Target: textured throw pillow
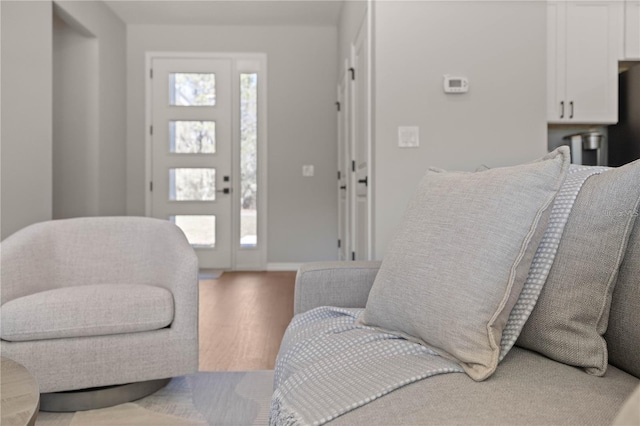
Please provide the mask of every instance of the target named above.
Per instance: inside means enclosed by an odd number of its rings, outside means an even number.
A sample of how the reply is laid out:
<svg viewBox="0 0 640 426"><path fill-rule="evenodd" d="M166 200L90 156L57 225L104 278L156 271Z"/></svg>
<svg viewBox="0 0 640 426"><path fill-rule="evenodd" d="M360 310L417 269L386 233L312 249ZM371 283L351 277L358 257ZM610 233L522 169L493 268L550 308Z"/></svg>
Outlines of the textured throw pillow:
<svg viewBox="0 0 640 426"><path fill-rule="evenodd" d="M584 368L589 374L604 375L608 364L607 346L603 336L607 328L612 294L634 222L640 201L640 160L622 167L591 176L583 185L570 214L551 270L537 302L517 341L518 346L533 350L563 363Z"/></svg>
<svg viewBox="0 0 640 426"><path fill-rule="evenodd" d="M394 332L434 348L443 356L456 360L474 380L483 380L492 374L498 363L502 330L523 286L526 274L542 234L538 229L544 216L566 176L569 160L568 148L561 147L539 161L519 166L498 168L476 173L429 171L423 179L398 231L388 249L374 283L360 323Z"/></svg>

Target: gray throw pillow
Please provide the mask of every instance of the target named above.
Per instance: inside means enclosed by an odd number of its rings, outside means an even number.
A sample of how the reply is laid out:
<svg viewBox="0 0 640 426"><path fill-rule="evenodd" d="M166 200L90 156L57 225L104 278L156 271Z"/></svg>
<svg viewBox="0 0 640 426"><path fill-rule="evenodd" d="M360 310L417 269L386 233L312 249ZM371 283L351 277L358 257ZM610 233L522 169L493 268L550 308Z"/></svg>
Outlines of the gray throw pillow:
<svg viewBox="0 0 640 426"><path fill-rule="evenodd" d="M474 380L484 380L494 372L498 363L502 331L522 288L526 274L541 237L540 227L546 227L543 218L565 178L569 164L569 151L562 146L539 161L519 166L491 169L477 173L429 171L423 179L385 256L370 293L366 308L359 321L363 324L391 331L433 348L445 357L456 360Z"/></svg>
<svg viewBox="0 0 640 426"><path fill-rule="evenodd" d="M625 254L630 233L633 227L640 200L640 160L622 167L606 171L588 178L577 198L567 221L554 263L537 302L517 341L518 346L533 350L563 363L584 368L589 374L604 375L608 364L607 344L602 336L607 329L612 293L617 279L619 268Z"/></svg>

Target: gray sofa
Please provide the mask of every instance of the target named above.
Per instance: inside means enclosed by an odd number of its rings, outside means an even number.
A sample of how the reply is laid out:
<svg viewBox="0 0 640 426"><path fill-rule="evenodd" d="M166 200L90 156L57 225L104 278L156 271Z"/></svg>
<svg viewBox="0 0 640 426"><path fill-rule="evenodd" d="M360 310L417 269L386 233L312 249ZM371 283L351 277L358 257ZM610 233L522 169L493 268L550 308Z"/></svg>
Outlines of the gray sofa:
<svg viewBox="0 0 640 426"><path fill-rule="evenodd" d="M515 346L490 379L479 383L462 374L441 375L409 385L335 419L331 424L358 425L478 424L593 425L607 425L612 423L623 404L640 383L640 256L640 226L636 226L633 244L629 244L628 255L624 266L637 278L627 286L618 285L614 294L609 329L606 335L610 362L606 373L602 378L590 375L575 367L563 364L526 349ZM381 262L323 262L306 264L298 272L295 288L294 315L321 306L331 306L364 308Z"/></svg>
<svg viewBox="0 0 640 426"><path fill-rule="evenodd" d="M306 264L299 270L295 286L294 321L285 335L276 366L276 389L272 403L272 419L277 423L304 423L315 414L305 408L311 401L338 400L337 409L318 423L353 425L481 424L586 425L631 424L640 423L640 398L622 408L631 395L640 393L640 219L640 161L621 168L607 171L572 167L550 210L547 204L538 209L539 217L550 217L547 225L524 226L519 231L533 237L529 246L537 247L535 257L522 250L517 258L511 248L496 255L495 240L509 238L501 224L513 219L512 230L523 224L525 216L519 203L532 200L515 189L495 208L482 208L482 203L493 198L490 190L474 198L478 188L501 188L519 178L523 169L448 176L431 173L423 181L382 262L337 262ZM496 276L499 267L508 272L511 282L526 281L519 295L498 293L502 302L489 315L492 321L502 315L503 323L481 323L479 337L491 336L493 328L505 325L499 347L492 343L491 351L504 353L498 365L491 357L490 374L473 374L477 363L464 370L469 374L442 374L418 380L398 378L402 385L389 393L373 391L362 403L349 400L346 411L339 398L309 391L324 388L306 384L315 379L326 383L337 370L347 382L370 385L366 378L349 375L365 345L341 346L336 359L329 348L342 343L348 334L362 336L374 329L419 342L438 351L440 356L463 364L463 357L443 348L469 328L455 325L481 304L490 285L504 286L505 279ZM438 344L413 332L411 326L420 332L422 316L433 322L434 311L443 306L437 314L446 316ZM360 309L355 321L343 316L335 320L318 319L325 306ZM314 335L305 328L315 320L339 325ZM512 255L517 261L504 267L476 261L479 255L498 261ZM507 322L503 308L506 300L512 303ZM455 180L455 185L437 187L444 179ZM474 229L490 222L489 232ZM530 267L528 275L517 272L521 266ZM476 345L470 355L475 356L484 347ZM544 167L536 162L522 168ZM465 232L451 232L466 224ZM385 316L372 321L371 313ZM334 370L320 369L331 362ZM377 377L379 369L367 371ZM461 253L454 262L451 253ZM448 194L459 190L462 196ZM314 369L325 374L313 375Z"/></svg>

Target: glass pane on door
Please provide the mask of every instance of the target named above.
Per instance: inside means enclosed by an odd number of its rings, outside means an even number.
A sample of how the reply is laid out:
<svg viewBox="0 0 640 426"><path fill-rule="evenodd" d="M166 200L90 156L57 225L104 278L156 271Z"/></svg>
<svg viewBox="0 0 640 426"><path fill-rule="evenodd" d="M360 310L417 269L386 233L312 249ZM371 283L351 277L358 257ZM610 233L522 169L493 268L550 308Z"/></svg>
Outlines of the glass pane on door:
<svg viewBox="0 0 640 426"><path fill-rule="evenodd" d="M257 130L258 126L257 107L257 73L241 73L240 78L240 136L241 140L240 149L241 165L240 163L241 180L240 184L241 188L240 200L241 204L241 210L240 225L241 229L240 242L241 248L257 247L257 220L258 216L257 205L258 182L257 177Z"/></svg>
<svg viewBox="0 0 640 426"><path fill-rule="evenodd" d="M213 121L170 121L169 126L169 152L174 153L191 153L214 154L216 151L216 123Z"/></svg>
<svg viewBox="0 0 640 426"><path fill-rule="evenodd" d="M169 220L181 228L190 244L196 248L215 248L216 224L216 215L176 215L174 216L170 216Z"/></svg>
<svg viewBox="0 0 640 426"><path fill-rule="evenodd" d="M214 106L216 103L215 73L169 73L169 105L174 106Z"/></svg>
<svg viewBox="0 0 640 426"><path fill-rule="evenodd" d="M216 197L216 168L173 168L169 170L169 200L176 201L214 201Z"/></svg>

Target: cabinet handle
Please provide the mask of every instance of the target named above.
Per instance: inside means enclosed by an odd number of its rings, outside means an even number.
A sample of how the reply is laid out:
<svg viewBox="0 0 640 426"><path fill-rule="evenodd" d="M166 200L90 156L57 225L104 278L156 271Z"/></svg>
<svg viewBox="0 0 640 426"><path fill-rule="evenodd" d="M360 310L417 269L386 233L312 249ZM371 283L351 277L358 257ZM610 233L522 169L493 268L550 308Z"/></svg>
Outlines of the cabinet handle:
<svg viewBox="0 0 640 426"><path fill-rule="evenodd" d="M561 110L560 117L561 119L564 118L564 101L561 101L560 104Z"/></svg>
<svg viewBox="0 0 640 426"><path fill-rule="evenodd" d="M569 118L573 118L574 114L574 103L572 100L570 103L570 114Z"/></svg>

